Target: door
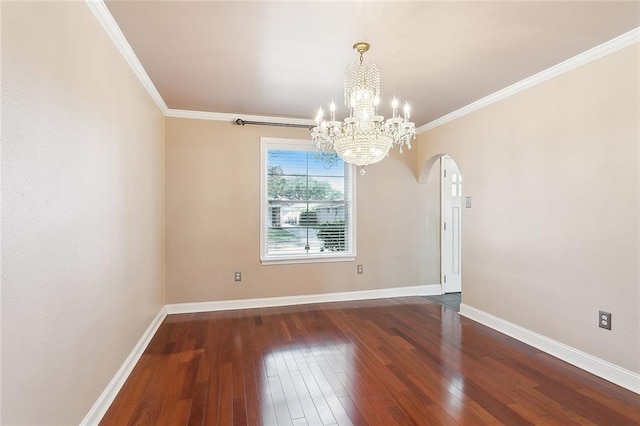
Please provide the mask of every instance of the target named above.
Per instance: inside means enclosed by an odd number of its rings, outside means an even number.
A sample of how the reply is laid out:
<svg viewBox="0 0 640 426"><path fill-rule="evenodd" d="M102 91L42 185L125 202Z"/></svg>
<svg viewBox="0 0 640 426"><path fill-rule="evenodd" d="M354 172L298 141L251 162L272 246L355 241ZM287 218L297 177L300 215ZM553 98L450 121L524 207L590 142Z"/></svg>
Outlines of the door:
<svg viewBox="0 0 640 426"><path fill-rule="evenodd" d="M442 156L441 161L441 180L442 184L441 193L442 220L441 267L443 293L461 292L461 221L462 199L462 178L454 160L448 156Z"/></svg>

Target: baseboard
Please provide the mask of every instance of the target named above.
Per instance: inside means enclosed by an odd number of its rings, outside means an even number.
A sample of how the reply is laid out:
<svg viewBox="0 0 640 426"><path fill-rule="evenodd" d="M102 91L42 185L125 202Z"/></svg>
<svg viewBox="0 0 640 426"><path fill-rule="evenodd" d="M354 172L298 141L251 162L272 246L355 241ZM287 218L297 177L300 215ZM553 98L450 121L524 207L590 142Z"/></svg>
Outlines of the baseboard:
<svg viewBox="0 0 640 426"><path fill-rule="evenodd" d="M424 296L441 294L441 284L436 284L361 291L295 296L209 302L171 304L164 306L149 326L115 375L80 424L84 426L98 425L101 420L122 387L167 314L190 313L212 311L281 306L315 303L347 301L413 296Z"/></svg>
<svg viewBox="0 0 640 426"><path fill-rule="evenodd" d="M86 426L98 425L130 374L154 335L163 321L167 314L166 307L163 307L151 323L105 389L80 424Z"/></svg>
<svg viewBox="0 0 640 426"><path fill-rule="evenodd" d="M293 296L249 299L171 304L166 306L167 314L191 313L213 311L257 308L296 305L302 304L351 301L384 298L437 295L441 294L441 284L436 284L371 290Z"/></svg>
<svg viewBox="0 0 640 426"><path fill-rule="evenodd" d="M500 332L532 346L586 371L636 393L640 394L640 374L633 372L564 344L537 333L514 324L462 303L459 314Z"/></svg>

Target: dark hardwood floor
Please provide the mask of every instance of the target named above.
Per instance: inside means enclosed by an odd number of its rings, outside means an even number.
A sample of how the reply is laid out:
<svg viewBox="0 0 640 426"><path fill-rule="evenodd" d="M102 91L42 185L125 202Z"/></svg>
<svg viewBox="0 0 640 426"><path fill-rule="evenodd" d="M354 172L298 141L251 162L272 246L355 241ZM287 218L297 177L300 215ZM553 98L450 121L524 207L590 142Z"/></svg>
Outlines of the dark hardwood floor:
<svg viewBox="0 0 640 426"><path fill-rule="evenodd" d="M418 425L454 424L640 425L640 396L587 373L522 343L462 317L449 307L434 303L423 297L405 298L167 316L160 328L102 421L101 425L280 425L295 424L324 425Z"/></svg>

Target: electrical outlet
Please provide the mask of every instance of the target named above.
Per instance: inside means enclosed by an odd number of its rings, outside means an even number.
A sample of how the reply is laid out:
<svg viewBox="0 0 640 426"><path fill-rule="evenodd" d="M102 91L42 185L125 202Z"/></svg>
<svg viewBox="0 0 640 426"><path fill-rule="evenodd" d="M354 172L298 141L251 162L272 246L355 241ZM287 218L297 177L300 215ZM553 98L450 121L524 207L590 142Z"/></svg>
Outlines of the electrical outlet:
<svg viewBox="0 0 640 426"><path fill-rule="evenodd" d="M599 327L604 329L611 330L611 313L600 310L599 313Z"/></svg>
<svg viewBox="0 0 640 426"><path fill-rule="evenodd" d="M363 265L359 264L358 266L357 264L357 274L363 274Z"/></svg>
<svg viewBox="0 0 640 426"><path fill-rule="evenodd" d="M240 282L242 279L242 275L240 271L236 271L235 274L235 280L236 282Z"/></svg>

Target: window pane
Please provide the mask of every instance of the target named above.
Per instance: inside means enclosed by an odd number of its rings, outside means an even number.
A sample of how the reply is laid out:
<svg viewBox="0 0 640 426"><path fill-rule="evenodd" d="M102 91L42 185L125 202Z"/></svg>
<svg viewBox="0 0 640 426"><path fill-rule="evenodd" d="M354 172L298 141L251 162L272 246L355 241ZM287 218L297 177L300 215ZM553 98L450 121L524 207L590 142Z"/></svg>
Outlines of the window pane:
<svg viewBox="0 0 640 426"><path fill-rule="evenodd" d="M346 229L346 205L342 203L290 203L286 204L270 203L270 223L267 238L267 248L269 254L287 254L322 253L326 250L331 251L345 251L347 239L345 235Z"/></svg>
<svg viewBox="0 0 640 426"><path fill-rule="evenodd" d="M267 181L268 199L273 200L305 201L309 200L314 201L326 200L331 201L339 201L344 200L344 178L328 177L296 176L288 176L273 174L268 176Z"/></svg>
<svg viewBox="0 0 640 426"><path fill-rule="evenodd" d="M266 227L264 248L267 258L281 259L290 256L302 256L309 255L322 257L351 251L350 204L349 166L336 156L326 157L331 161L326 161L313 150L289 150L268 148L266 152L266 179L265 222Z"/></svg>
<svg viewBox="0 0 640 426"><path fill-rule="evenodd" d="M321 157L317 156L315 151L297 151L269 149L267 161L269 166L269 173L271 173L271 168L279 168L280 172L285 175L312 176L335 176L344 177L345 173L344 162L339 158L332 164L326 164L322 161Z"/></svg>

